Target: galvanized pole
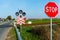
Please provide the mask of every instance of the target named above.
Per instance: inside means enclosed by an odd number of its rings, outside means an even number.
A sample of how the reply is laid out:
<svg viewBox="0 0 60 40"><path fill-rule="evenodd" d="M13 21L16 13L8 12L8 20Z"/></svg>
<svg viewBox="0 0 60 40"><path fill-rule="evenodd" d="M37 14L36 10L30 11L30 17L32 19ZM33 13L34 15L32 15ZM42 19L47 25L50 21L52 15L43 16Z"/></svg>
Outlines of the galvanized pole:
<svg viewBox="0 0 60 40"><path fill-rule="evenodd" d="M52 17L50 20L50 40L52 40Z"/></svg>
<svg viewBox="0 0 60 40"><path fill-rule="evenodd" d="M20 32L22 32L22 22L20 25Z"/></svg>

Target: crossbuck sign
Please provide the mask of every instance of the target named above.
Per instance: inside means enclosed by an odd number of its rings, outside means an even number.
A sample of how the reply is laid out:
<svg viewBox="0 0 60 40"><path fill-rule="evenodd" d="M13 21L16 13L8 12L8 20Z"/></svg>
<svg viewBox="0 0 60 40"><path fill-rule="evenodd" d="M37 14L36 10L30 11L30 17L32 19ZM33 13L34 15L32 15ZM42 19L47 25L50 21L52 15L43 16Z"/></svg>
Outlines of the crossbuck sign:
<svg viewBox="0 0 60 40"><path fill-rule="evenodd" d="M26 13L21 10L18 11L20 12L16 12L16 24L21 24L19 25L25 24L25 22L26 16L25 18Z"/></svg>
<svg viewBox="0 0 60 40"><path fill-rule="evenodd" d="M25 24L25 17L24 15L21 19L19 16L16 16L16 24Z"/></svg>

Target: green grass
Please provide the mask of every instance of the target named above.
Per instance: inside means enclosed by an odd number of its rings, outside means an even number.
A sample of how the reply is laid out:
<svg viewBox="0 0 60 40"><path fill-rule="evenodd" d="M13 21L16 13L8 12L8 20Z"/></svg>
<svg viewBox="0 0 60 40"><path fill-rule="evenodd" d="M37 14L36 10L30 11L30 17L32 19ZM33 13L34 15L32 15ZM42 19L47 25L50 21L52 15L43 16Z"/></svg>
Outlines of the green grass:
<svg viewBox="0 0 60 40"><path fill-rule="evenodd" d="M21 35L23 40L36 40L37 38L36 37L31 35L32 34L26 31L33 29L30 27L32 26L28 27L23 27L22 30Z"/></svg>
<svg viewBox="0 0 60 40"><path fill-rule="evenodd" d="M36 26L34 29L32 26L27 26L29 27L22 27L22 29L21 36L23 40L44 40L44 36L45 38L47 34L46 33L48 33L49 26L48 28L48 26L46 27L42 27L44 26L40 27ZM41 36L40 34L41 31ZM39 34L38 35L38 33L39 33ZM44 32L45 32L45 33L44 33Z"/></svg>
<svg viewBox="0 0 60 40"><path fill-rule="evenodd" d="M31 21L33 23L45 23L50 22L50 19L42 19L38 20L37 19L33 20L26 20L26 22ZM54 22L60 22L60 19L54 18L56 19L51 20Z"/></svg>
<svg viewBox="0 0 60 40"><path fill-rule="evenodd" d="M47 19L43 19L37 20L38 19L34 20L28 20L25 22L31 21L33 23L40 23L45 22L43 23L48 22L51 20Z"/></svg>

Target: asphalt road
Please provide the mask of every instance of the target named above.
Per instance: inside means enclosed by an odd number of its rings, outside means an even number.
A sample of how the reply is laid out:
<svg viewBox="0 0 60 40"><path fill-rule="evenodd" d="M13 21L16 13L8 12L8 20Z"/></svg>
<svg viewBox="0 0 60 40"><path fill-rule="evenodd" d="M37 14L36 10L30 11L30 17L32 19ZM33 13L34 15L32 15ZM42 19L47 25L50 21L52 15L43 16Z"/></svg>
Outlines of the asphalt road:
<svg viewBox="0 0 60 40"><path fill-rule="evenodd" d="M10 21L5 23L1 25L0 26L0 40L5 40L6 34L8 33L6 33L10 27L10 25L12 21Z"/></svg>

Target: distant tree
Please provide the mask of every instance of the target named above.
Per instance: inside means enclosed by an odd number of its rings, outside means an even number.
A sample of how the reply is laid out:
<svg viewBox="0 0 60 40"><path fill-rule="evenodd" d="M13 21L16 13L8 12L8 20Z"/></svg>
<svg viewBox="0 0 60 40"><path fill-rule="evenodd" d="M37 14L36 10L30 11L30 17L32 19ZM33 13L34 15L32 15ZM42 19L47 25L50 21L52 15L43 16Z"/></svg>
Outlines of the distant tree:
<svg viewBox="0 0 60 40"><path fill-rule="evenodd" d="M9 16L8 15L6 19L11 20L12 18L10 15Z"/></svg>
<svg viewBox="0 0 60 40"><path fill-rule="evenodd" d="M14 20L15 20L15 18L11 19Z"/></svg>

